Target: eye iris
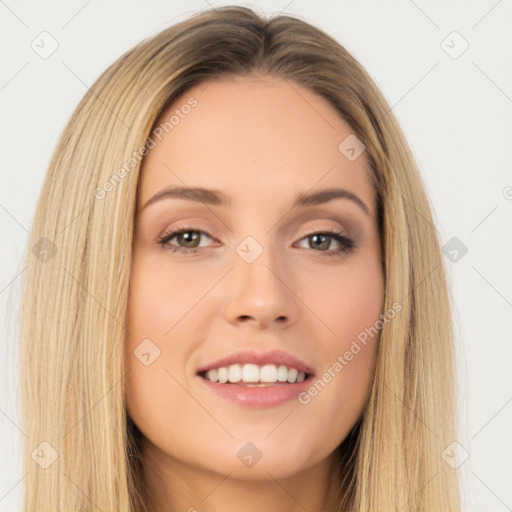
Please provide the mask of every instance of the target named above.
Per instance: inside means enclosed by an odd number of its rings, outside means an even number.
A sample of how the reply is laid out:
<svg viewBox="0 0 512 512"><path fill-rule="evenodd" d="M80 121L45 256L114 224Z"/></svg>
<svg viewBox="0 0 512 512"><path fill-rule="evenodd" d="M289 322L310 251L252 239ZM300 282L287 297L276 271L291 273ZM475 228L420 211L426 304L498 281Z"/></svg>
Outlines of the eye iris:
<svg viewBox="0 0 512 512"><path fill-rule="evenodd" d="M311 242L312 240L312 244L315 248L315 243L321 239L323 239L321 240L319 245L316 245L317 248L326 249L330 246L329 245L330 238L331 237L320 234L315 234L308 237Z"/></svg>
<svg viewBox="0 0 512 512"><path fill-rule="evenodd" d="M198 242L200 237L199 233L188 231L189 232L184 232L177 235L178 237L178 242L181 244L182 241L184 241L186 245L186 247L197 247L197 243L196 245L195 242Z"/></svg>

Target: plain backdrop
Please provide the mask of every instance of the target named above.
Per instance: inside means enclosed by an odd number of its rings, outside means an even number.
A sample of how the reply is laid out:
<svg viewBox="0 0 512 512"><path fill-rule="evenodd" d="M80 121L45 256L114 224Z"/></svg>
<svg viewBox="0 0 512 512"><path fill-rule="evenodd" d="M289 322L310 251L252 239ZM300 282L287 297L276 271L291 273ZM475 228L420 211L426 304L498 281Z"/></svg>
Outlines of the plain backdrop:
<svg viewBox="0 0 512 512"><path fill-rule="evenodd" d="M280 13L294 14L325 30L347 48L368 71L386 97L403 128L420 167L432 204L445 254L455 305L454 315L459 361L461 426L456 445L463 481L464 511L512 511L512 240L512 59L512 7L511 0L456 2L398 0L388 1L269 0L243 3L269 15ZM18 421L15 366L17 301L24 268L21 260L37 200L51 154L68 119L85 92L112 62L141 40L201 10L230 3L215 1L112 0L28 1L0 0L0 109L2 156L0 184L0 224L2 237L0 263L0 511L19 512L24 475L21 468L20 443L24 435Z"/></svg>

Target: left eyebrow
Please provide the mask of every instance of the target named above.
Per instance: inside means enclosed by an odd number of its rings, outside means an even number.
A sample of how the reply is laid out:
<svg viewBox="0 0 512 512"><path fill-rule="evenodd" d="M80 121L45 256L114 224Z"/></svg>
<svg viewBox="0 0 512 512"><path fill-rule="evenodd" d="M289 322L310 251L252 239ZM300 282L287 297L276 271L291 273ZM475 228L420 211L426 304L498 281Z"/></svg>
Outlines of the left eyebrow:
<svg viewBox="0 0 512 512"><path fill-rule="evenodd" d="M345 189L339 188L330 188L320 191L307 194L299 194L294 203L292 208L299 207L306 207L324 204L338 198L350 200L356 204L368 215L370 215L369 207L355 194Z"/></svg>
<svg viewBox="0 0 512 512"><path fill-rule="evenodd" d="M154 203L163 199L182 199L194 201L217 206L226 206L230 204L230 200L226 194L221 191L199 187L176 187L172 186L161 190L151 197L142 208L141 211ZM369 209L365 203L355 194L345 189L339 188L331 188L312 193L303 193L298 195L291 208L304 208L324 204L334 199L347 199L357 204L367 215L371 215Z"/></svg>

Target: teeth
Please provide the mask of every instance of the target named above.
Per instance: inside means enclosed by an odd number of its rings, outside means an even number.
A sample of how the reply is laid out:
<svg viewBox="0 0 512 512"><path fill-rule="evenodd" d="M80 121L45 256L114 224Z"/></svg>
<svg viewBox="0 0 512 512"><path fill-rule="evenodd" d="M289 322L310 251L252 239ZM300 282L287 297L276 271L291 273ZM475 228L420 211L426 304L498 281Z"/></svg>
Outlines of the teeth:
<svg viewBox="0 0 512 512"><path fill-rule="evenodd" d="M239 364L236 364L229 366L228 371L229 378L229 382L234 383L236 383L242 380L242 368Z"/></svg>
<svg viewBox="0 0 512 512"><path fill-rule="evenodd" d="M227 367L220 367L216 369L211 369L206 372L206 378L212 382L228 383L226 382L235 383L241 382L248 383L270 383L283 382L294 383L304 381L306 376L304 372L300 372L296 369L281 365L268 364L261 366L254 364L234 364Z"/></svg>
<svg viewBox="0 0 512 512"><path fill-rule="evenodd" d="M261 382L271 383L275 383L278 379L279 371L274 364L268 364L260 368L260 378Z"/></svg>
<svg viewBox="0 0 512 512"><path fill-rule="evenodd" d="M242 368L242 381L248 383L255 383L259 381L260 374L258 366L254 364L245 364Z"/></svg>
<svg viewBox="0 0 512 512"><path fill-rule="evenodd" d="M290 368L288 372L287 380L291 383L296 382L296 381L298 374L298 370L297 370L294 368Z"/></svg>
<svg viewBox="0 0 512 512"><path fill-rule="evenodd" d="M281 382L286 382L288 378L288 368L285 366L282 365L278 367L277 372L277 380L279 380Z"/></svg>
<svg viewBox="0 0 512 512"><path fill-rule="evenodd" d="M228 369L225 367L221 367L217 369L218 373L218 378L220 383L226 383L228 380Z"/></svg>
<svg viewBox="0 0 512 512"><path fill-rule="evenodd" d="M218 371L217 369L211 369L213 370L209 370L206 374L207 379L213 382L219 382Z"/></svg>

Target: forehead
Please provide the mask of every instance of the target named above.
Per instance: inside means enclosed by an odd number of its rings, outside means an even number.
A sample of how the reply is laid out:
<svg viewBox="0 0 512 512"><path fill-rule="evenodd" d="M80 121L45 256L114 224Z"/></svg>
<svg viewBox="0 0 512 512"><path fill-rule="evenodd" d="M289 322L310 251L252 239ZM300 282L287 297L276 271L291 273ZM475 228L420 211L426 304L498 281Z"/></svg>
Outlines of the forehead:
<svg viewBox="0 0 512 512"><path fill-rule="evenodd" d="M152 137L155 145L144 159L139 186L140 205L152 195L168 185L198 186L223 190L237 204L261 203L262 198L279 201L310 190L339 186L349 189L363 199L373 214L374 200L364 152L355 159L349 159L339 146L354 136L353 130L325 98L292 81L268 76L255 75L246 77L226 78L200 84L188 90L163 112L155 126Z"/></svg>

